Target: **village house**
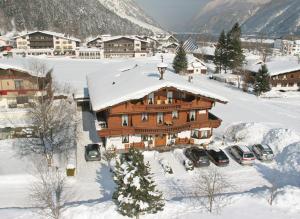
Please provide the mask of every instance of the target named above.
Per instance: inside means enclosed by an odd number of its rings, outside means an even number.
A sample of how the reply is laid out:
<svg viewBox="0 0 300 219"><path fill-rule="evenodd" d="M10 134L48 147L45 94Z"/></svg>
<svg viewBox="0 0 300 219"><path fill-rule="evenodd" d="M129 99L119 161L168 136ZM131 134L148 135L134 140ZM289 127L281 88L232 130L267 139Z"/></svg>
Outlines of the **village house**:
<svg viewBox="0 0 300 219"><path fill-rule="evenodd" d="M27 107L30 103L34 101L34 98L41 96L46 95L48 86L51 82L51 78L50 74L43 76L37 76L33 73L31 73L22 69L3 64L1 64L0 67L0 107L8 107L12 108L21 107Z"/></svg>
<svg viewBox="0 0 300 219"><path fill-rule="evenodd" d="M65 34L48 31L34 31L15 37L17 51L16 49L14 52L20 54L35 55L39 55L43 54L48 55L75 55L75 51L80 45L80 39L74 38L69 36Z"/></svg>
<svg viewBox="0 0 300 219"><path fill-rule="evenodd" d="M272 90L283 91L299 91L300 89L300 63L298 58L293 56L288 56L286 57L277 57L270 60L265 63L259 62L249 65L246 66L246 69L250 72L254 74L256 74L259 70L260 69L262 64L266 64L267 67L270 75L270 81Z"/></svg>
<svg viewBox="0 0 300 219"><path fill-rule="evenodd" d="M113 70L105 75L97 73L88 74L87 78L91 107L95 114L96 119L95 123L103 144L106 148L121 151L125 151L132 147L143 149L156 149L181 145L188 145L192 144L203 145L207 144L212 140L213 130L221 125L221 120L210 112L216 102L227 103L226 99L217 95L207 92L189 82L182 77L168 70L166 63L159 63L157 72L155 63L149 63L142 66L136 65L129 69L123 70Z"/></svg>
<svg viewBox="0 0 300 219"><path fill-rule="evenodd" d="M137 36L114 36L104 35L93 39L87 42L87 46L90 47L94 47L98 48L103 49L104 54L104 58L127 58L140 57L144 57L148 56L149 52L149 46L147 41L136 37Z"/></svg>
<svg viewBox="0 0 300 219"><path fill-rule="evenodd" d="M188 62L187 73L190 74L207 74L207 68L204 62L197 58L192 55L188 55L187 58L188 58Z"/></svg>
<svg viewBox="0 0 300 219"><path fill-rule="evenodd" d="M154 38L158 41L159 45L159 47L158 47L161 52L168 53L176 53L177 49L179 45L179 40L177 39L172 35L158 35Z"/></svg>

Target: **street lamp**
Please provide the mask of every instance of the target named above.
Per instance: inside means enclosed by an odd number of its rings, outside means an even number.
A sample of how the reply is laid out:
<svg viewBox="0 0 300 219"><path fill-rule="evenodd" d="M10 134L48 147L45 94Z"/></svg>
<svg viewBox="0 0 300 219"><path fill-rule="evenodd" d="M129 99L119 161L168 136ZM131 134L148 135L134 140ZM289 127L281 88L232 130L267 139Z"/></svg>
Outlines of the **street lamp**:
<svg viewBox="0 0 300 219"><path fill-rule="evenodd" d="M160 79L158 80L163 80L163 76L168 66L166 63L161 62L161 63L158 64L157 67L160 74Z"/></svg>

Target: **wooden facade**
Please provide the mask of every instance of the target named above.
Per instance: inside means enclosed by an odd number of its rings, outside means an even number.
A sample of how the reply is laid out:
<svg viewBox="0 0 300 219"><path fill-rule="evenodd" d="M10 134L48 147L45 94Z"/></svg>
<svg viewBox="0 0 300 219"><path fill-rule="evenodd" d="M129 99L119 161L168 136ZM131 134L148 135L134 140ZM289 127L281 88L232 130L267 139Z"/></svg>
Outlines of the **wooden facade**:
<svg viewBox="0 0 300 219"><path fill-rule="evenodd" d="M28 73L21 70L13 69L0 69L0 105L7 106L11 106L17 107L18 104L29 104L34 97L44 95L46 94L48 89L51 82L51 78L50 74L44 77L39 77L31 75Z"/></svg>
<svg viewBox="0 0 300 219"><path fill-rule="evenodd" d="M296 71L295 71L279 74L280 75L271 76L271 82L272 88L279 90L300 90L300 70Z"/></svg>
<svg viewBox="0 0 300 219"><path fill-rule="evenodd" d="M211 139L213 128L218 128L221 124L221 120L208 111L213 107L215 100L178 90L175 88L163 88L140 99L127 101L100 111L96 113L98 121L104 124L98 132L99 136L106 142L109 148L108 139L112 138L117 138L122 139L122 142L114 144L124 144L124 147L115 145L119 149L125 149L131 146L141 148L164 147L170 145L197 144L203 140Z"/></svg>

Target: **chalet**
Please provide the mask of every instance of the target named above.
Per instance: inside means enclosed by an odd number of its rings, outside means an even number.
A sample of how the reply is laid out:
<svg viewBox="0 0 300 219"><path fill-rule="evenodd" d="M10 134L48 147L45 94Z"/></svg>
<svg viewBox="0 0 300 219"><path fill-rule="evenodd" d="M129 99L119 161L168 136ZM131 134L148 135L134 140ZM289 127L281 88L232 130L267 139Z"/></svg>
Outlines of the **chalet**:
<svg viewBox="0 0 300 219"><path fill-rule="evenodd" d="M60 33L53 32L47 31L34 31L15 37L16 43L16 48L21 51L22 51L26 54L30 55L43 54L49 55L52 50L54 55L67 55L65 54L74 55L76 50L80 45L80 40L76 38L70 37L64 34Z"/></svg>
<svg viewBox="0 0 300 219"><path fill-rule="evenodd" d="M199 59L191 55L188 55L188 62L187 73L192 74L207 74L207 68L204 62L203 62Z"/></svg>
<svg viewBox="0 0 300 219"><path fill-rule="evenodd" d="M261 67L262 64L266 64L267 67L270 75L270 79L271 85L272 90L287 91L296 91L300 90L300 63L298 58L293 56L288 56L286 57L277 57L265 63L261 62L259 62L249 65L246 66L246 69L250 72L254 74L256 74Z"/></svg>
<svg viewBox="0 0 300 219"><path fill-rule="evenodd" d="M143 40L134 36L103 36L95 38L87 43L88 47L95 47L100 48L104 50L104 58L126 58L141 57L145 57L149 55L148 42L145 40Z"/></svg>
<svg viewBox="0 0 300 219"><path fill-rule="evenodd" d="M175 145L203 144L207 144L212 140L213 130L221 125L221 119L209 112L216 102L227 103L226 99L217 95L204 91L198 87L189 82L181 76L167 70L167 64L161 63L157 66L161 74L157 73L155 64L151 63L145 63L140 66L136 65L131 68L107 72L103 75L98 72L87 75L88 90L90 98L91 107L95 114L97 131L104 145L108 149L114 149L121 152L131 147L143 149L157 149L161 147L171 147Z"/></svg>
<svg viewBox="0 0 300 219"><path fill-rule="evenodd" d="M176 51L179 45L179 40L177 39L172 35L158 35L157 34L156 39L159 43L160 44L159 48L162 52L169 53L176 53Z"/></svg>
<svg viewBox="0 0 300 219"><path fill-rule="evenodd" d="M51 82L51 76L49 75L42 77L36 76L36 73L31 73L23 69L10 66L11 65L0 64L0 106L5 107L25 107L31 103L35 98L47 94L47 90L48 86Z"/></svg>

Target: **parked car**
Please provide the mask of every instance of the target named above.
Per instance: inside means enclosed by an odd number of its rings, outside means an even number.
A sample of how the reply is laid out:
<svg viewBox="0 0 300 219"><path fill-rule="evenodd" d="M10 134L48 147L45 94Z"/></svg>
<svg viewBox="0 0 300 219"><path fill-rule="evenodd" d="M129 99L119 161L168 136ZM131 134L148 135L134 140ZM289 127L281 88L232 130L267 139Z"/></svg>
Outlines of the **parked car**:
<svg viewBox="0 0 300 219"><path fill-rule="evenodd" d="M188 159L187 159L183 161L183 166L184 164L185 168L187 171L195 169L194 168L194 166L192 161Z"/></svg>
<svg viewBox="0 0 300 219"><path fill-rule="evenodd" d="M184 153L187 158L193 162L193 164L195 167L208 166L210 165L209 159L204 149L202 149L195 147L190 147L192 148L187 148Z"/></svg>
<svg viewBox="0 0 300 219"><path fill-rule="evenodd" d="M251 152L247 146L241 146L235 145L230 148L230 152L239 163L245 165L252 165L254 163L255 157L253 153Z"/></svg>
<svg viewBox="0 0 300 219"><path fill-rule="evenodd" d="M215 165L220 166L227 166L229 163L229 159L225 153L223 153L225 152L221 150L215 151L217 150L209 150L208 149L207 154L209 158Z"/></svg>
<svg viewBox="0 0 300 219"><path fill-rule="evenodd" d="M274 158L274 154L272 150L268 145L257 144L252 146L252 150L253 152L259 160L266 161L272 161Z"/></svg>
<svg viewBox="0 0 300 219"><path fill-rule="evenodd" d="M85 147L85 160L88 161L99 161L101 160L100 145L98 144L90 144L86 146Z"/></svg>
<svg viewBox="0 0 300 219"><path fill-rule="evenodd" d="M173 174L173 171L167 160L163 159L160 159L159 162L165 172L166 173Z"/></svg>

